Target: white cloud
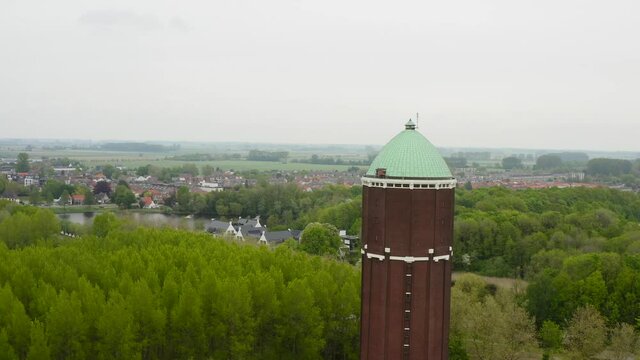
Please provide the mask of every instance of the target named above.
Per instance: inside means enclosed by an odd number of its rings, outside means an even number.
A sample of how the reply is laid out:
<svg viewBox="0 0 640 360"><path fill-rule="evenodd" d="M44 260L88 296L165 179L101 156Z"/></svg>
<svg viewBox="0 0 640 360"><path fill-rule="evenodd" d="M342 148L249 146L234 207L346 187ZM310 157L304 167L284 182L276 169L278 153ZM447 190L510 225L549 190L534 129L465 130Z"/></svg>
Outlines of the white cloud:
<svg viewBox="0 0 640 360"><path fill-rule="evenodd" d="M105 9L101 10L91 10L84 13L79 17L78 21L83 25L92 26L103 28L125 28L143 30L152 30L162 28L163 26L155 16L149 15L141 15L132 11L112 9Z"/></svg>

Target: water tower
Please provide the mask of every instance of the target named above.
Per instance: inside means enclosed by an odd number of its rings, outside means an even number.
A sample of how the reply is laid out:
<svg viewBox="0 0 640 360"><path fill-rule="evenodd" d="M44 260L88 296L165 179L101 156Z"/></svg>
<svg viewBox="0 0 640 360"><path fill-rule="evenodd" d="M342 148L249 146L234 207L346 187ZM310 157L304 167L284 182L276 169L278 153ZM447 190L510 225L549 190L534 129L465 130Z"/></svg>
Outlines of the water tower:
<svg viewBox="0 0 640 360"><path fill-rule="evenodd" d="M443 158L432 144L416 130L416 126L410 119L403 130L384 146L362 179L363 191L361 339L361 360L383 359L388 360L404 359L429 360L448 359L448 339L449 327L454 194L456 182Z"/></svg>

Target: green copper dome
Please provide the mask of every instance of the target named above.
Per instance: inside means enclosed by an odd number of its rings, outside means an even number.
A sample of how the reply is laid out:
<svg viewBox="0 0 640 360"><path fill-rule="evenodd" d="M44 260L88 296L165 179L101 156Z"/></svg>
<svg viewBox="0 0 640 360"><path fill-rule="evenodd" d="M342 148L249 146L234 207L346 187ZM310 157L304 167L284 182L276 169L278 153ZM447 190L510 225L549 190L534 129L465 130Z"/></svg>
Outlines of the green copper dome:
<svg viewBox="0 0 640 360"><path fill-rule="evenodd" d="M386 169L386 178L412 178L435 179L451 179L453 177L446 163L436 148L420 133L416 130L413 122L410 120L405 126L406 129L397 135L384 146L372 163L365 176L368 177L376 177L376 173L377 169Z"/></svg>

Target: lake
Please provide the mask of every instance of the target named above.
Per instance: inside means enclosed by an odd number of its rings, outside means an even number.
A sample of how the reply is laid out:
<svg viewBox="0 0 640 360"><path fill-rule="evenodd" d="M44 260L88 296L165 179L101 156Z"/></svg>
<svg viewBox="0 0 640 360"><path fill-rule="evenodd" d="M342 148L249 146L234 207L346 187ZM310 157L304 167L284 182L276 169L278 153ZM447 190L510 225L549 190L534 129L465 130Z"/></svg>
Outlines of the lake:
<svg viewBox="0 0 640 360"><path fill-rule="evenodd" d="M134 223L146 226L161 227L165 226L173 228L178 228L192 230L204 230L206 224L210 223L209 219L200 217L188 218L181 216L158 213L124 212L116 212L115 214L122 219L134 222ZM84 213L79 213L59 214L57 215L60 220L64 220L81 225L89 225L93 223L93 218L100 213L89 212Z"/></svg>

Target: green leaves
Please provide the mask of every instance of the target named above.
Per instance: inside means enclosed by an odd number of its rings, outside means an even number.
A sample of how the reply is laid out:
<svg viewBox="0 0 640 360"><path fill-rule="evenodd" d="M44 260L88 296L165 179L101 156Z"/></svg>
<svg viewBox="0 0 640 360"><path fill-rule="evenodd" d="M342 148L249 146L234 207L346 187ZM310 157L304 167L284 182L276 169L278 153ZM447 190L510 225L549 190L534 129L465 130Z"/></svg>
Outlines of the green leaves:
<svg viewBox="0 0 640 360"><path fill-rule="evenodd" d="M2 241L10 248L15 248L27 246L33 244L37 241L47 239L57 234L60 230L60 223L54 214L50 210L42 209L36 209L33 211L19 211L0 222L0 241Z"/></svg>
<svg viewBox="0 0 640 360"><path fill-rule="evenodd" d="M101 237L105 237L111 231L117 229L120 223L115 214L110 212L106 212L95 216L92 228L92 233L96 236Z"/></svg>
<svg viewBox="0 0 640 360"><path fill-rule="evenodd" d="M8 284L0 289L0 328L4 331L10 346L16 354L22 357L26 353L29 342L29 338L30 320L26 314L23 304L16 298ZM0 338L0 343L3 341Z"/></svg>
<svg viewBox="0 0 640 360"><path fill-rule="evenodd" d="M83 359L86 357L87 339L86 335L87 329L90 324L86 322L82 310L82 305L78 297L75 293L69 294L63 290L58 297L57 301L53 304L46 318L47 337L51 350L51 354L54 358L77 359Z"/></svg>
<svg viewBox="0 0 640 360"><path fill-rule="evenodd" d="M318 255L335 255L342 244L342 242L337 230L334 225L323 223L310 223L305 228L302 234L301 243L301 249L311 254Z"/></svg>
<svg viewBox="0 0 640 360"><path fill-rule="evenodd" d="M97 322L97 337L98 339L97 350L100 359L128 359L140 357L136 355L138 344L133 341L134 339L135 328L132 315L128 305L124 298L118 292L113 292L105 306L100 317Z"/></svg>
<svg viewBox="0 0 640 360"><path fill-rule="evenodd" d="M543 324L539 332L539 336L542 347L546 349L556 350L561 348L564 334L562 330L559 325L552 321L546 320Z"/></svg>
<svg viewBox="0 0 640 360"><path fill-rule="evenodd" d="M15 169L17 173L20 173L29 172L31 168L30 165L29 159L29 155L26 153L19 153L17 157L16 167Z"/></svg>
<svg viewBox="0 0 640 360"><path fill-rule="evenodd" d="M117 204L120 208L131 208L131 206L135 201L135 196L131 190L125 185L118 185L114 194L113 198L113 202Z"/></svg>
<svg viewBox="0 0 640 360"><path fill-rule="evenodd" d="M119 226L111 213L96 217L98 237L91 235L64 242L55 247L45 244L19 249L9 249L0 244L0 284L6 284L0 288L0 357L39 359L55 358L76 359L90 358L103 359L131 358L154 359L193 358L228 359L356 359L358 354L359 294L359 272L352 266L281 247L273 251L262 247L234 245L202 233L182 232L169 229L128 229Z"/></svg>
<svg viewBox="0 0 640 360"><path fill-rule="evenodd" d="M283 293L281 304L281 317L284 321L279 322L275 327L275 331L278 336L279 348L282 359L315 359L320 358L320 352L325 343L322 337L323 323L321 318L319 309L314 306L313 293L306 281L296 279L289 283Z"/></svg>
<svg viewBox="0 0 640 360"><path fill-rule="evenodd" d="M607 331L604 318L601 315L593 306L587 305L576 310L567 327L565 341L567 348L571 351L578 354L586 359L594 356L600 353L604 348L607 337Z"/></svg>
<svg viewBox="0 0 640 360"><path fill-rule="evenodd" d="M486 282L474 275L460 276L452 290L452 304L451 337L456 340L451 344L456 346L456 353L458 358L465 358L465 351L460 348L464 347L471 359L518 359L528 352L536 348L534 322L522 307L518 305L511 290L499 289L495 296L490 295L486 290Z"/></svg>
<svg viewBox="0 0 640 360"><path fill-rule="evenodd" d="M187 282L183 284L178 302L171 312L171 325L172 327L170 337L175 358L200 358L205 352L204 346L205 346L204 326L201 309L201 301L197 293L191 284Z"/></svg>
<svg viewBox="0 0 640 360"><path fill-rule="evenodd" d="M29 360L48 360L51 358L50 354L50 350L48 346L43 324L37 320L36 320L31 323L30 338L31 342L26 359Z"/></svg>

